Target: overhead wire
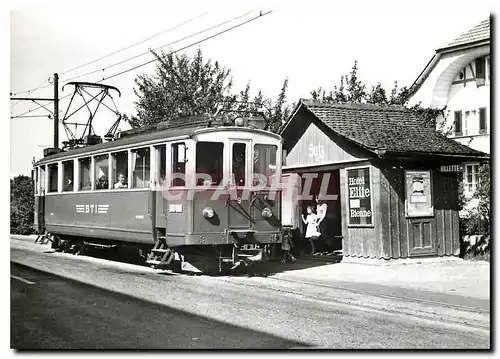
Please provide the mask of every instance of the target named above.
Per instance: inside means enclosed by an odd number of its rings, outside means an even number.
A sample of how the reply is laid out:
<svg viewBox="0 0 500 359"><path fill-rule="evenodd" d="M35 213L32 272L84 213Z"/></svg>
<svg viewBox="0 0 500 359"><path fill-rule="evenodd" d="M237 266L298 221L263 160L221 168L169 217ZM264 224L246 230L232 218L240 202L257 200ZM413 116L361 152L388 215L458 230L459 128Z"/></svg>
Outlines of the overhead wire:
<svg viewBox="0 0 500 359"><path fill-rule="evenodd" d="M204 13L175 26L161 32L133 44L125 47L110 54L104 56L100 58L86 63L66 71L60 73L62 75L86 66L104 59L126 50L150 40L182 26L193 21L205 16L208 12Z"/></svg>
<svg viewBox="0 0 500 359"><path fill-rule="evenodd" d="M173 54L191 47L223 34L234 29L244 25L255 20L272 12L271 9L270 11L263 13L262 12L257 16L212 35L202 39L171 52L169 53ZM97 83L119 76L123 74L141 67L159 60L156 58L141 64L120 72L97 81ZM247 13L236 17L223 23L213 26L198 33L197 34L201 33L230 22L247 15L252 12L247 12ZM13 118L20 117L30 112L35 111L43 106L38 106L19 115L10 117ZM61 97L59 101L72 95L71 94ZM155 49L157 49L170 45L168 44L163 46ZM187 37L182 39L183 40L190 37L195 36L193 35ZM133 58L136 58L143 55L143 54L140 55ZM89 74L79 76L82 77ZM67 80L66 83L71 80ZM175 42L182 41L179 40ZM119 63L126 62L123 61ZM150 53L149 51L146 53ZM114 66L115 64L110 66Z"/></svg>
<svg viewBox="0 0 500 359"><path fill-rule="evenodd" d="M65 74L89 65L102 60L109 57L126 50L164 34L175 29L185 25L202 17L206 15L208 11L199 15L170 28L161 32L151 36L145 39L130 45L120 49L102 57L80 65L68 70L61 72L60 75ZM40 89L50 87L50 85L45 86L41 87L49 80L47 79L32 89L16 92L11 94L14 96L27 93L31 94ZM11 106L11 109L17 104L20 102L16 102L15 104Z"/></svg>
<svg viewBox="0 0 500 359"><path fill-rule="evenodd" d="M201 34L239 19L252 13L254 11L250 11L246 13L235 17L229 20L227 20L213 26L209 27L187 36L164 45L158 47L152 50L155 51L167 47L190 38ZM143 56L151 54L151 50L142 53L126 59L113 64L107 66L101 69L94 70L77 76L72 77L63 81L61 84L64 84L76 79L90 75L96 73L104 71L111 68L122 64L138 58Z"/></svg>
<svg viewBox="0 0 500 359"><path fill-rule="evenodd" d="M200 40L190 44L169 53L172 54L184 50L188 48L196 45L223 34L234 29L244 25L255 20L272 12L273 11L269 11L265 13L261 13L257 16L238 24L224 30ZM118 76L146 65L159 60L156 58L126 70L110 76L102 79L97 82L101 82Z"/></svg>

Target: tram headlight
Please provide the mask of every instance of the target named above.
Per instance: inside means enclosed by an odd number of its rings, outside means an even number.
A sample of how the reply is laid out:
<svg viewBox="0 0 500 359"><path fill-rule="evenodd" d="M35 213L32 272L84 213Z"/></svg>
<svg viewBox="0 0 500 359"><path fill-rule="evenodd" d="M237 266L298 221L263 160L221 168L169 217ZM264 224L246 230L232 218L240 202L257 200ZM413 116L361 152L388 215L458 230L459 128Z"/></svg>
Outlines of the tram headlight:
<svg viewBox="0 0 500 359"><path fill-rule="evenodd" d="M210 207L207 207L203 209L203 216L208 219L213 218L215 214L214 210Z"/></svg>
<svg viewBox="0 0 500 359"><path fill-rule="evenodd" d="M262 210L262 213L261 213L264 218L271 218L273 215L272 210L267 207Z"/></svg>

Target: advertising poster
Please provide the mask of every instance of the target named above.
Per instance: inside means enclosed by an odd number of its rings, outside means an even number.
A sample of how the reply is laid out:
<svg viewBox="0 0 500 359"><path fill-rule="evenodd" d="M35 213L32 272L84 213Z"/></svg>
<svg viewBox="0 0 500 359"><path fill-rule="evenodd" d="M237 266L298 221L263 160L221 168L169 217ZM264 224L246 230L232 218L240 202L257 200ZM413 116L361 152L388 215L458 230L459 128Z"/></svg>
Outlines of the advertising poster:
<svg viewBox="0 0 500 359"><path fill-rule="evenodd" d="M406 206L405 204L407 218L408 217L434 216L433 205L432 190L431 171L405 171L405 180Z"/></svg>
<svg viewBox="0 0 500 359"><path fill-rule="evenodd" d="M370 170L368 166L364 168L347 169L348 201L348 221L349 225L373 225L373 216L371 202L371 191Z"/></svg>

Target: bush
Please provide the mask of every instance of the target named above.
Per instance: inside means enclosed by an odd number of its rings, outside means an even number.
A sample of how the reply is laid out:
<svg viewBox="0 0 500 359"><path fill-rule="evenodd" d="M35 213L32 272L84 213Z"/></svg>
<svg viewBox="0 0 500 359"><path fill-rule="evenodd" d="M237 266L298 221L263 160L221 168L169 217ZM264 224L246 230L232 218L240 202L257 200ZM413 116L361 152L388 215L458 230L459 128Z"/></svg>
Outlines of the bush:
<svg viewBox="0 0 500 359"><path fill-rule="evenodd" d="M11 213L10 222L10 233L15 234L21 234L26 235L34 233L33 223L34 225L34 185L32 179L26 176L20 175L10 180L10 215Z"/></svg>
<svg viewBox="0 0 500 359"><path fill-rule="evenodd" d="M461 207L465 212L465 215L460 220L461 256L465 258L475 258L480 257L489 261L491 230L491 197L490 174L490 167L488 162L480 166L478 174L478 181L475 192L470 200L476 205L467 207L467 202L463 193L463 186L460 190L459 202Z"/></svg>

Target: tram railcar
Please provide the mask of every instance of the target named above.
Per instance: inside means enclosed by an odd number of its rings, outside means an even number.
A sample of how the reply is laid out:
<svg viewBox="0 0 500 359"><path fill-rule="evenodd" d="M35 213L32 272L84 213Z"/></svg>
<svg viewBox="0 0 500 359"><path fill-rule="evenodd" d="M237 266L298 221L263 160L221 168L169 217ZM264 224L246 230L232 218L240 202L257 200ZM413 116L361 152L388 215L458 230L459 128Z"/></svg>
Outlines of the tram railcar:
<svg viewBox="0 0 500 359"><path fill-rule="evenodd" d="M191 124L175 127L157 125L138 133L125 132L116 140L48 155L34 164L35 184L35 229L53 239L56 246L62 243L69 245L81 252L90 246L131 246L138 250L149 265L198 272L218 272L268 259L272 248L279 246L282 240L280 179L282 158L281 139L279 135L250 126L241 121L236 124Z"/></svg>

